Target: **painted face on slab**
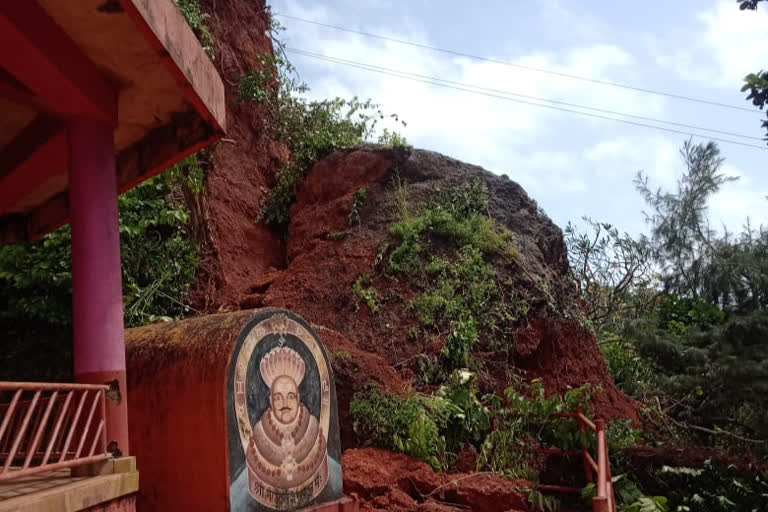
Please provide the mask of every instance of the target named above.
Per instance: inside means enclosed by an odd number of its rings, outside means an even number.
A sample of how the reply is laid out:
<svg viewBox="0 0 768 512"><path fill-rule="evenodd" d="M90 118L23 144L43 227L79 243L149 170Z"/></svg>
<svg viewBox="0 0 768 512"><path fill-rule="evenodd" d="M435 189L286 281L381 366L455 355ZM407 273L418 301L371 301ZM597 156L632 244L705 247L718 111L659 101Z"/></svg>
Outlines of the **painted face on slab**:
<svg viewBox="0 0 768 512"><path fill-rule="evenodd" d="M299 405L299 397L297 385L289 376L281 376L276 378L271 389L271 405L273 413L277 420L283 424L289 424L295 419L298 413Z"/></svg>

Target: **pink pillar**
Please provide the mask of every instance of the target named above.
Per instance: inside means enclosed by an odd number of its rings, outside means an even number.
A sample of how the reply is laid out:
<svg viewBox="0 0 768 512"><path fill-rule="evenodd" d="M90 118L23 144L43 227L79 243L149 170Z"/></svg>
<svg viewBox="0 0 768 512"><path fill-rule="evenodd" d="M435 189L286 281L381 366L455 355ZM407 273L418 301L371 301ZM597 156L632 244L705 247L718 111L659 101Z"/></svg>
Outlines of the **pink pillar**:
<svg viewBox="0 0 768 512"><path fill-rule="evenodd" d="M108 394L106 415L108 443L124 455L128 454L128 437L125 354L116 174L113 128L110 124L94 120L74 119L68 125L69 161L69 196L72 237L73 311L74 341L74 374L77 382L108 384L117 390Z"/></svg>

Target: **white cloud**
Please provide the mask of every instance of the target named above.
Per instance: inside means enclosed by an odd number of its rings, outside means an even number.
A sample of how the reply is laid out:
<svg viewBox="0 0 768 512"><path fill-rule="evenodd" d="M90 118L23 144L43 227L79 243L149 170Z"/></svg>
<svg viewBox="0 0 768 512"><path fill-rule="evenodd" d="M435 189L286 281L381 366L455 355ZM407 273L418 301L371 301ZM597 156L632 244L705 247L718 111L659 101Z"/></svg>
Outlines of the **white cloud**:
<svg viewBox="0 0 768 512"><path fill-rule="evenodd" d="M520 183L561 225L584 214L613 222L634 233L644 230L641 212L644 206L631 181L639 169L647 173L653 186L672 188L684 167L678 151L685 136L664 133L421 83L296 55L290 56L311 87L311 97L356 96L375 99L386 113L396 113L409 123L403 133L414 146L428 148L509 176ZM333 57L520 94L663 119L681 113L662 97L544 74L490 62L459 57L287 20L289 46ZM601 38L602 30L592 30L568 47L547 48L542 45L521 53L516 39L495 41L479 54L517 64L621 83L643 83L649 70L661 77L660 68L647 65L657 54L644 54ZM740 60L730 54L751 52L768 62L767 49L755 44L756 24L746 20L756 13L743 13L728 0L697 15L697 43L688 50L666 59L689 79L696 70L706 69L708 80L730 74L728 88L741 79L743 67L751 70L757 60ZM305 8L299 0L280 1L284 13L428 45L433 43L428 35L431 18L411 18L402 10L388 19L371 17L359 22L354 16L320 7ZM724 189L712 206L713 222L725 221L730 229L738 229L748 211L765 207L758 182L746 178ZM588 25L594 27L606 21L596 18ZM724 17L726 27L718 27L717 17ZM750 160L735 161L746 169ZM739 22L750 24L741 34ZM752 48L736 48L752 40ZM693 71L685 68L685 59L689 59ZM679 117L673 120L690 122Z"/></svg>
<svg viewBox="0 0 768 512"><path fill-rule="evenodd" d="M697 81L719 87L732 89L749 73L762 69L768 60L768 10L762 8L755 11L740 11L736 2L729 0L720 0L717 4L696 13L696 26L681 38L679 33L673 40L681 49L658 57L659 64L673 71L684 79Z"/></svg>
<svg viewBox="0 0 768 512"><path fill-rule="evenodd" d="M548 163L547 180L553 188L572 191L585 189L585 181L576 177L565 177L560 170L566 168L564 152L524 154L520 148L531 148L541 137L562 139L562 130L579 125L581 132L604 129L605 122L558 111L422 83L309 58L296 56L294 60L301 71L310 70L312 96L324 97L348 94L353 91L357 96L374 98L386 111L398 113L409 124L404 132L411 142L422 146L426 140L429 147L500 172L513 167L543 170ZM562 78L496 63L446 55L348 33L331 31L304 24L289 24L290 47L310 50L320 54L378 66L526 96L514 98L534 103L534 98L546 98L610 110L638 113L641 104L643 115L659 115L663 109L663 101L659 98L642 98L639 93L622 89L597 87L590 83ZM633 73L636 61L628 51L615 45L600 43L556 53L543 51L522 55L506 54L502 48L492 57L529 67L542 68L573 74L586 74L597 79L610 80ZM363 30L400 39L430 44L424 29L411 22L401 33L384 27L364 26ZM286 12L290 14L297 4L291 3Z"/></svg>
<svg viewBox="0 0 768 512"><path fill-rule="evenodd" d="M585 160L595 166L597 174L604 178L619 175L624 179L632 179L638 171L642 171L649 179L651 185L655 187L659 186L667 188L673 186L681 173L683 164L679 154L679 147L674 141L659 135L645 135L643 136L622 136L604 139L584 151Z"/></svg>
<svg viewBox="0 0 768 512"><path fill-rule="evenodd" d="M714 227L718 228L724 224L732 231L740 231L745 222L749 218L752 225L755 229L761 225L768 227L768 185L758 183L743 171L727 163L721 169L724 174L739 177L737 181L725 184L717 194L710 200L709 209L709 215Z"/></svg>

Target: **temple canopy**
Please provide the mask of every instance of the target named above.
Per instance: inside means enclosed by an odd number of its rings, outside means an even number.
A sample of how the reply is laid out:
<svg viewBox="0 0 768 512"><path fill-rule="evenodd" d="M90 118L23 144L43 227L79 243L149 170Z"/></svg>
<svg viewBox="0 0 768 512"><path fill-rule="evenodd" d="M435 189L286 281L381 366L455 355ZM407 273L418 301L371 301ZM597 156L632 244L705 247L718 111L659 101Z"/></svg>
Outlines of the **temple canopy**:
<svg viewBox="0 0 768 512"><path fill-rule="evenodd" d="M117 192L123 192L221 137L225 123L224 88L218 73L172 0L26 0L5 2L0 5L0 123L0 244L36 239L70 221L70 141L66 133L70 119L95 120L113 127Z"/></svg>

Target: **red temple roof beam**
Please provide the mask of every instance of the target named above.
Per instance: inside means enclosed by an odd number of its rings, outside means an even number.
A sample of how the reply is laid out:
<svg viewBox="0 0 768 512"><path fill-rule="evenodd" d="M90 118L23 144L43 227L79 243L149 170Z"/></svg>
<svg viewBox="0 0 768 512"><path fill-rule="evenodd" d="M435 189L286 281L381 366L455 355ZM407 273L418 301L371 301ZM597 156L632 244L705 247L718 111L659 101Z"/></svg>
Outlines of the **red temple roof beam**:
<svg viewBox="0 0 768 512"><path fill-rule="evenodd" d="M118 192L123 192L218 139L224 134L225 108L223 83L172 0L79 0L75 3L55 0L0 1L0 98L0 244L36 239L69 221L68 175L64 127L68 119L91 119L113 125Z"/></svg>

